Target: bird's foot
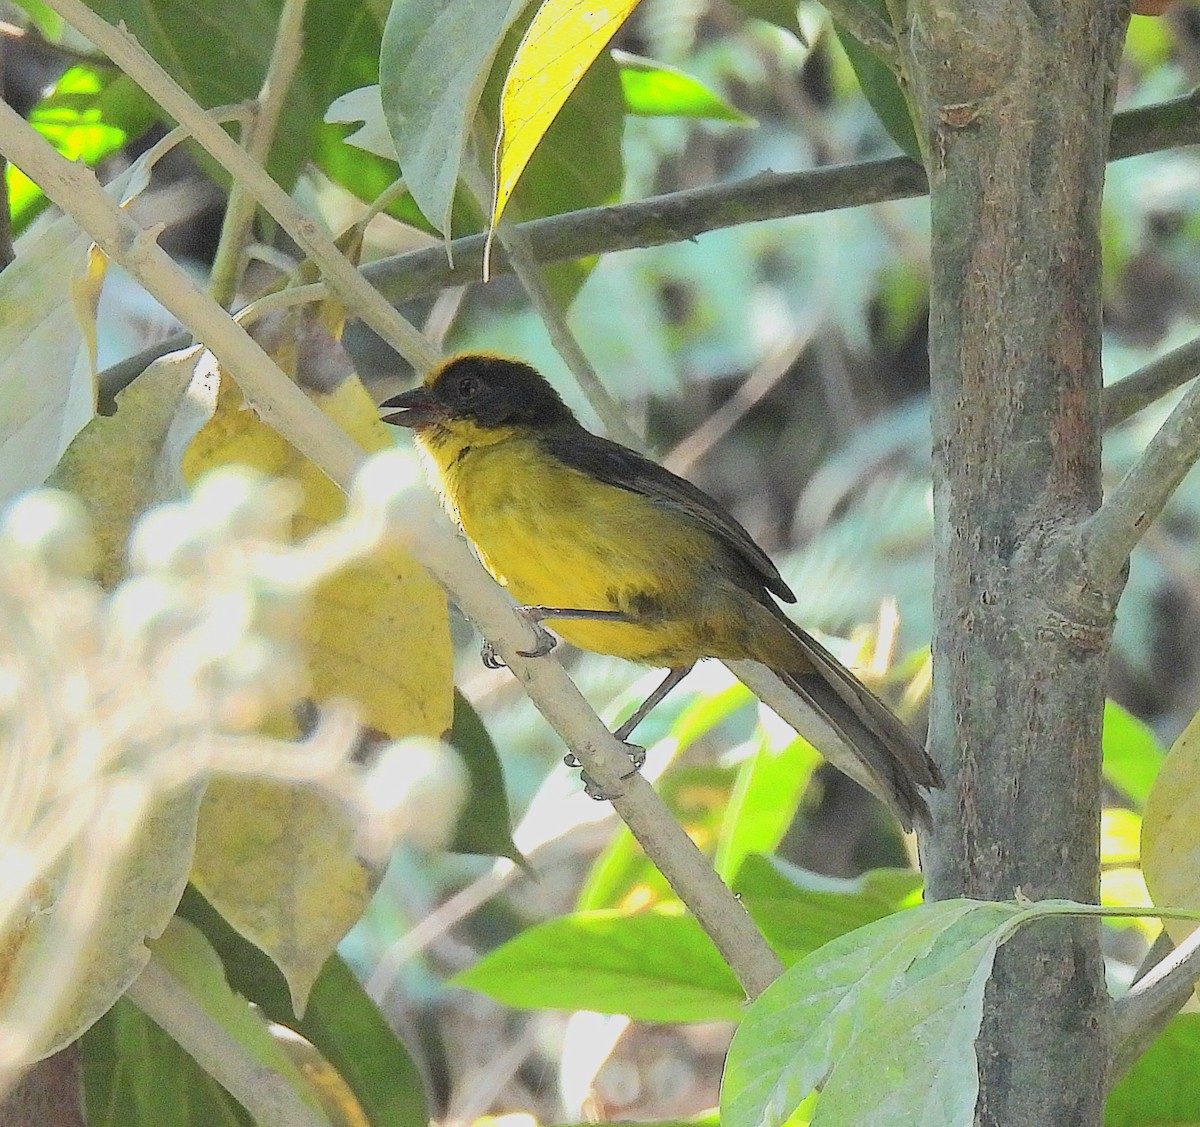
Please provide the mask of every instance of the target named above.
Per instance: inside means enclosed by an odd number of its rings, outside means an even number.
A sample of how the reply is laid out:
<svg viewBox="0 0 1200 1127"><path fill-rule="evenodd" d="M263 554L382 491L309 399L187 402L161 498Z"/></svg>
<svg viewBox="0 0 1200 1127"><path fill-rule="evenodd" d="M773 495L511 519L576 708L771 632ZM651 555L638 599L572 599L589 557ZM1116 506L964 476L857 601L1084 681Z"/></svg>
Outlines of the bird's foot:
<svg viewBox="0 0 1200 1127"><path fill-rule="evenodd" d="M533 649L517 651L521 657L536 658L549 654L557 645L558 639L542 626L535 613L543 608L519 606L514 612L529 625L535 634L535 643ZM498 655L493 644L489 640L484 640L481 647L481 660L486 668L495 670L505 668L507 664Z"/></svg>
<svg viewBox="0 0 1200 1127"><path fill-rule="evenodd" d="M553 635L540 623L545 608L534 606L518 606L515 611L516 615L528 624L533 630L535 637L535 643L532 649L517 651L521 656L531 658L546 656L558 645L558 639Z"/></svg>
<svg viewBox="0 0 1200 1127"><path fill-rule="evenodd" d="M584 793L596 801L611 801L621 795L608 793L585 771L581 771L581 780L584 785ZM619 777L624 781L639 772L646 759L646 750L639 745L625 744L626 752L633 768ZM569 768L582 768L582 763L574 753L568 753L562 762Z"/></svg>
<svg viewBox="0 0 1200 1127"><path fill-rule="evenodd" d="M505 668L505 662L498 656L492 643L485 639L482 644L480 654L483 665L489 669L495 670Z"/></svg>

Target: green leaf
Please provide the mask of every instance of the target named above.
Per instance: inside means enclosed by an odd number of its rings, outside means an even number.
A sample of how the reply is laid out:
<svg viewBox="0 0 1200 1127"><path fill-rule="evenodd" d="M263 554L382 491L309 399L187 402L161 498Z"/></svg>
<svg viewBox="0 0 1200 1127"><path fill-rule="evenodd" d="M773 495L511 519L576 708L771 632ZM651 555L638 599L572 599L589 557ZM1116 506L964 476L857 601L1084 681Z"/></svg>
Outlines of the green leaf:
<svg viewBox="0 0 1200 1127"><path fill-rule="evenodd" d="M875 869L853 880L834 878L806 871L777 858L750 856L741 867L731 885L783 962L790 964L838 937L880 919L920 903L921 874L905 869Z"/></svg>
<svg viewBox="0 0 1200 1127"><path fill-rule="evenodd" d="M122 997L81 1039L83 1094L88 1127L253 1127L253 1122L241 1106L170 1037L128 1000Z"/></svg>
<svg viewBox="0 0 1200 1127"><path fill-rule="evenodd" d="M890 136L905 154L919 161L921 157L920 148L906 100L894 72L872 52L835 21L837 35L857 78L864 95ZM889 19L884 0L864 0L865 3L885 19Z"/></svg>
<svg viewBox="0 0 1200 1127"><path fill-rule="evenodd" d="M384 29L379 65L379 78L384 109L406 182L418 206L433 226L449 238L452 205L485 84L506 33L528 4L528 0L479 4L472 0L410 0L392 5Z"/></svg>
<svg viewBox="0 0 1200 1127"><path fill-rule="evenodd" d="M764 734L754 754L742 763L720 833L714 866L723 879L728 880L741 866L746 857L753 853L770 853L776 848L793 820L797 806L821 757L804 739L794 738L782 746L768 734Z"/></svg>
<svg viewBox="0 0 1200 1127"><path fill-rule="evenodd" d="M674 67L615 49L612 56L619 68L626 113L642 116L674 116L731 122L743 125L756 125L755 120L739 111L697 79Z"/></svg>
<svg viewBox="0 0 1200 1127"><path fill-rule="evenodd" d="M199 104L207 108L241 102L259 95L274 42L282 0L245 0L232 6L219 0L94 0L90 7L109 22L123 21L139 42ZM351 0L324 0L307 8L301 61L286 100L267 167L272 176L289 189L311 154L326 105L337 95L372 80L380 39L380 22L373 5Z"/></svg>
<svg viewBox="0 0 1200 1127"><path fill-rule="evenodd" d="M1103 769L1105 778L1128 797L1138 809L1142 809L1164 759L1162 747L1151 729L1113 701L1106 701L1103 726Z"/></svg>
<svg viewBox="0 0 1200 1127"><path fill-rule="evenodd" d="M460 817L451 851L505 857L528 869L527 863L512 840L511 816L503 772L497 751L481 719L464 696L455 688L453 722L448 741L461 757L470 778L467 803Z"/></svg>
<svg viewBox="0 0 1200 1127"><path fill-rule="evenodd" d="M92 67L80 65L66 71L48 94L35 105L29 116L29 123L70 161L82 161L93 167L147 130L155 120L152 104L131 80L108 67ZM40 188L11 164L7 170L10 211L14 232L20 233L45 205L45 198Z"/></svg>
<svg viewBox="0 0 1200 1127"><path fill-rule="evenodd" d="M287 983L268 957L234 931L196 890L189 886L178 913L200 928L221 957L230 986L260 1007L267 1017L300 1033L317 1048L350 1087L372 1127L427 1127L429 1117L419 1068L343 960L336 954L327 959L310 993L303 1020L293 1013Z"/></svg>
<svg viewBox="0 0 1200 1127"><path fill-rule="evenodd" d="M951 899L887 917L829 943L788 970L751 1005L731 1044L722 1086L721 1121L725 1127L773 1127L784 1122L805 1096L828 1077L813 1123L920 1123L932 1121L907 1110L907 1118L838 1118L837 1109L848 1103L847 1085L885 1093L902 1081L916 1083L919 1075L946 1085L945 1076L934 1076L938 1061L919 1055L922 1047L904 1048L894 1026L905 1017L928 1023L939 1039L955 1008L944 1003L956 991L969 1010L958 1031L961 1038L980 1007L987 966L1017 908L1013 906ZM957 1060L947 1095L960 1100L964 1095L955 1085L961 1074ZM896 1062L910 1070L903 1076L885 1071ZM947 1047L942 1039L929 1050L939 1057ZM833 1075L845 1059L852 1065Z"/></svg>
<svg viewBox="0 0 1200 1127"><path fill-rule="evenodd" d="M737 1020L746 997L733 975L694 919L677 911L653 910L634 915L611 911L580 913L533 926L452 979L453 984L473 988L515 1008L546 1008L628 1014L632 1019L663 1022Z"/></svg>
<svg viewBox="0 0 1200 1127"><path fill-rule="evenodd" d="M1171 1124L1185 1125L1200 1122L1200 1072L1195 1065L1200 1056L1200 1013L1183 1013L1176 1015L1110 1093L1105 1108L1105 1127L1146 1127Z"/></svg>

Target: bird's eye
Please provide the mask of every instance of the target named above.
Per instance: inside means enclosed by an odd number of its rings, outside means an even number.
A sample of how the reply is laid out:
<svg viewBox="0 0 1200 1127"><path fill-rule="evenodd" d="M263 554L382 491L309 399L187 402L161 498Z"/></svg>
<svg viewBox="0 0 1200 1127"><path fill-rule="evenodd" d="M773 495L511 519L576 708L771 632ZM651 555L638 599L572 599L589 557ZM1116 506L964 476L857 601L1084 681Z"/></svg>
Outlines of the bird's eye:
<svg viewBox="0 0 1200 1127"><path fill-rule="evenodd" d="M459 379L457 386L457 394L460 399L469 399L475 396L482 386L479 378L474 375L465 375Z"/></svg>

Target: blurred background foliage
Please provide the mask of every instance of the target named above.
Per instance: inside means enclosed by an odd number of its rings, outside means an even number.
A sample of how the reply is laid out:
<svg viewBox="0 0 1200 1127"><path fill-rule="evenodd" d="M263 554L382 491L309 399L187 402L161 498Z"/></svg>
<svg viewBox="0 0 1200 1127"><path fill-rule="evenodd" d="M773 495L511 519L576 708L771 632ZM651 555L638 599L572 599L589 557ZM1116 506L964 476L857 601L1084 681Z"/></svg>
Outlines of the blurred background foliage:
<svg viewBox="0 0 1200 1127"><path fill-rule="evenodd" d="M828 635L847 661L892 653L885 691L918 730L924 723L921 681L930 634L931 534L926 345L928 205L909 200L718 230L690 242L608 255L590 271L570 306L570 322L606 385L652 453L720 499L771 553L798 596L796 620ZM713 1104L725 1029L644 1027L594 1087L554 1071L581 1018L515 1013L445 981L522 928L572 909L666 905L672 896L619 832L607 807L582 799L555 736L507 675L482 669L472 631L459 621L459 687L487 725L458 735L496 745L518 827L515 838L537 877L487 857L397 855L366 917L341 946L394 1022L411 1033L442 1112L465 1118L504 1108L617 1118L690 1114ZM803 170L895 153L821 7L807 0L798 7L801 37L782 29L792 5L718 0L644 0L614 43L620 50L685 72L717 96L719 107L692 117L642 106L621 124L619 175L594 178L608 199L628 200L775 171ZM648 748L670 802L705 849L738 853L729 809L758 811L753 848L845 882L879 866L905 867L909 854L885 811L777 729L715 668L697 670L638 732ZM1109 383L1198 333L1200 313L1200 156L1181 148L1110 164L1104 209L1105 365ZM1192 475L1137 552L1119 616L1109 695L1150 727L1114 712L1113 763L1125 741L1171 741L1200 704L1200 479ZM6 36L4 95L72 154L115 172L163 132L145 98L42 13L40 31ZM301 85L304 99L272 171L339 231L395 176L394 164L342 143L348 128L320 123L329 99L374 80L385 11L365 3L333 60L318 56ZM521 355L544 371L591 426L597 421L513 279L413 300L404 311L445 339L447 350L487 348ZM1200 81L1200 8L1182 3L1162 19L1132 19L1118 105L1122 109L1186 93ZM142 209L169 224L161 242L203 274L216 244L225 192L184 149L160 165ZM118 276L107 286L99 320L101 368L172 330L163 315ZM645 689L646 673L612 659L563 653L590 701L612 719ZM437 243L405 199L368 227L364 260ZM1123 473L1174 402L1170 397L1106 435L1109 480ZM211 45L204 66L181 62L206 104L234 101L257 90L258 75L231 65L216 75ZM1136 869L1136 826L1116 815L1108 822L1113 898L1144 897ZM380 396L412 380L365 330L351 328L347 341L363 376ZM1144 932L1112 928L1113 975L1128 977L1145 947ZM43 201L11 168L7 179L16 230L30 224ZM822 887L859 905L903 903L908 884L893 896L837 882ZM791 756L786 780L760 781L764 749ZM1116 766L1114 800L1137 811L1141 803ZM264 229L265 258L292 251ZM268 28L275 4L242 5ZM258 264L247 285L267 285L276 266ZM340 5L326 5L324 36L328 41ZM259 51L231 32L229 49ZM462 229L479 228L465 204Z"/></svg>

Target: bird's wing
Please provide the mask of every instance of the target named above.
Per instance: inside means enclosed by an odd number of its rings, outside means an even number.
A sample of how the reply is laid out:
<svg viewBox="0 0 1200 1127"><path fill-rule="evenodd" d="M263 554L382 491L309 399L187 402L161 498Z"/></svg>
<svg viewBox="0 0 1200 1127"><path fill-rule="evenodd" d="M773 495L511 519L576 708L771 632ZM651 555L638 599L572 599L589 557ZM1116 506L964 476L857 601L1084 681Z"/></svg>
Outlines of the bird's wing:
<svg viewBox="0 0 1200 1127"><path fill-rule="evenodd" d="M763 586L785 602L796 602L795 596L780 575L774 564L738 522L715 501L697 487L627 447L592 434L583 427L555 427L540 435L549 453L568 466L610 485L636 493L686 514L714 535Z"/></svg>

